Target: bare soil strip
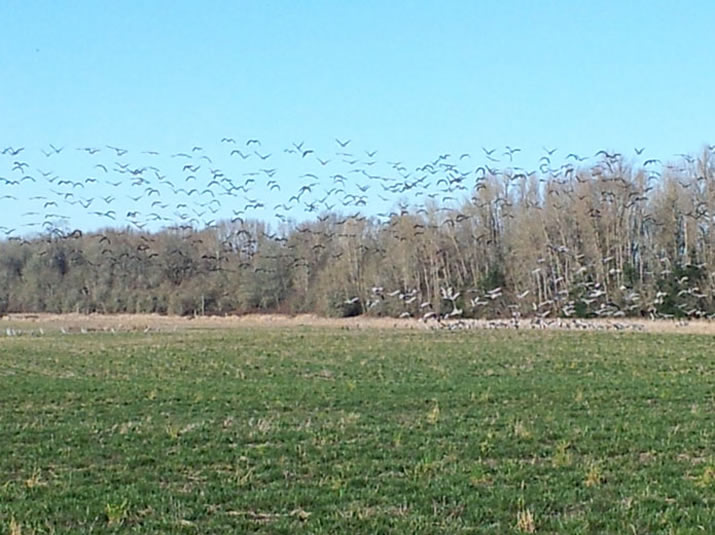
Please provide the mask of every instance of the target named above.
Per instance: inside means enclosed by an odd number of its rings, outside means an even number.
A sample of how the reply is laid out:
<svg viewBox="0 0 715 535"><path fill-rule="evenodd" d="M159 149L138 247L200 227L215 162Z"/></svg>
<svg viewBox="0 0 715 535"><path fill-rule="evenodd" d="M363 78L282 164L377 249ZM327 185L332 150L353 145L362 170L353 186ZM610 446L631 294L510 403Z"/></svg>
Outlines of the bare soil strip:
<svg viewBox="0 0 715 535"><path fill-rule="evenodd" d="M432 329L451 325L472 328L492 328L502 326L509 322L497 320L455 320L438 324L434 319L426 322L416 319L401 319L378 317L326 318L308 314L294 316L273 314L253 314L230 316L181 317L146 314L92 315L74 314L9 314L0 319L1 336L8 329L31 331L46 330L64 330L68 332L115 331L167 331L191 329L277 327L315 327L361 329ZM640 320L629 319L607 320L596 319L592 320L578 320L579 324L594 330L618 330L632 332L707 334L715 334L715 322L704 320L681 321L667 320ZM575 323L569 320L560 321L556 320L545 329L575 329ZM528 320L521 320L519 328L526 329L534 328Z"/></svg>

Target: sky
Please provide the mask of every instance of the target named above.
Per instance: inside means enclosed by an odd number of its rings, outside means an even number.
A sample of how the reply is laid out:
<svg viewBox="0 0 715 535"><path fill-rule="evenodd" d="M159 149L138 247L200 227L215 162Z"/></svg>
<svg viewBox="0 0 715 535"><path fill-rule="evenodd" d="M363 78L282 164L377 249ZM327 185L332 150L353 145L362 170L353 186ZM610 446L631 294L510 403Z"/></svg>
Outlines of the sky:
<svg viewBox="0 0 715 535"><path fill-rule="evenodd" d="M656 1L429 1L415 2L353 1L251 2L125 1L121 2L4 0L0 5L0 149L25 147L18 155L0 154L0 176L10 181L33 176L17 185L0 180L0 238L38 229L38 213L59 208L72 226L87 228L115 221L89 212L116 208L118 221L143 191L137 210L147 215L151 203L164 196L166 205L180 202L164 183L159 194L145 191L156 182L127 185L132 176L117 172L118 165L155 167L173 183L206 185L212 168L242 179L250 161L256 174L256 189L241 193L240 201L264 200L256 215L270 219L274 204L297 192L305 173L316 174L319 187L329 187L331 174L347 172L341 158L359 158L393 174L387 162L403 162L410 170L443 154L468 154L474 166L485 160L482 148L520 147L523 166L535 168L545 148L557 148L562 158L570 152L592 155L601 148L631 154L635 147L646 147L644 155L666 159L677 153L696 153L713 142L713 67L715 3ZM196 165L201 154L208 156L195 181L185 182L184 164ZM69 191L55 186L62 178L96 179ZM234 215L245 208L225 202L215 217ZM111 196L112 202L94 200L88 209L70 201ZM273 170L282 190L268 189L269 174L259 169ZM349 140L350 156L341 156L335 139ZM297 146L315 151L305 158L285 151ZM230 150L252 151L251 160L238 161ZM120 158L108 145L128 150ZM93 155L78 149L87 147L102 149ZM273 155L272 160L262 161L256 153ZM262 145L245 145L248 139L259 139ZM188 159L169 155L190 152ZM314 159L332 160L324 167ZM221 139L236 139L235 147Z"/></svg>

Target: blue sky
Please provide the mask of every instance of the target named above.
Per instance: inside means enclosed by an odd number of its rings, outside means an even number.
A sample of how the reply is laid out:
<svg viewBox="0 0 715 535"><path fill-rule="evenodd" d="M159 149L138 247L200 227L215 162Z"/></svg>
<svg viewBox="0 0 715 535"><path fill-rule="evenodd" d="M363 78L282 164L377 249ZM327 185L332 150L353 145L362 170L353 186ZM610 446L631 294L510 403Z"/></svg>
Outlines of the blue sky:
<svg viewBox="0 0 715 535"><path fill-rule="evenodd" d="M602 148L627 152L644 145L648 156L666 158L681 152L695 153L713 140L713 67L715 2L572 2L568 1L282 2L186 2L182 1L60 2L6 0L0 4L0 148L25 146L22 155L37 179L39 169L83 177L99 162L115 163L105 145L119 146L136 155L154 149L162 154L160 169L174 172L166 155L200 146L215 159L228 153L219 141L228 135L243 145L248 138L260 138L264 151L277 154L302 141L324 158L335 158L335 138L352 139L351 151L379 150L380 161L402 161L416 167L442 153L472 153L476 165L482 147L522 146L524 166L536 167L544 146L557 147L562 157L571 152L591 155ZM38 207L27 198L51 187L42 181L0 187L0 228L23 222L22 214ZM283 183L305 171L304 162L276 162ZM100 180L85 187L85 196L119 194ZM15 158L0 157L0 177L12 177ZM91 163L78 148L89 146L104 148ZM67 149L49 158L42 154L50 144ZM96 225L78 212L66 211L82 225Z"/></svg>

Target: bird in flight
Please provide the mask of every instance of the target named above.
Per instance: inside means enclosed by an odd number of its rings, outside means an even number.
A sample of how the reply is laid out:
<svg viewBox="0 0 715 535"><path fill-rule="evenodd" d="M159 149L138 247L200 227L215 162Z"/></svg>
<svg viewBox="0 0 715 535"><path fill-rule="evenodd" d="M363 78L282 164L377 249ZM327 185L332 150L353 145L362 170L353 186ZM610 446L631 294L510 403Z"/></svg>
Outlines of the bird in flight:
<svg viewBox="0 0 715 535"><path fill-rule="evenodd" d="M350 145L351 140L349 139L345 141L341 141L340 139L336 138L335 140L341 148L345 148L349 143Z"/></svg>
<svg viewBox="0 0 715 535"><path fill-rule="evenodd" d="M106 145L106 147L116 152L117 156L121 156L125 155L128 151L125 149L120 148L112 146Z"/></svg>
<svg viewBox="0 0 715 535"><path fill-rule="evenodd" d="M573 153L569 153L566 158L567 160L570 158L571 158L580 162L580 161L584 161L589 158L585 157L581 157L577 154Z"/></svg>
<svg viewBox="0 0 715 535"><path fill-rule="evenodd" d="M250 154L243 154L240 150L236 149L235 149L231 151L230 155L233 155L236 154L238 155L243 159L249 158Z"/></svg>

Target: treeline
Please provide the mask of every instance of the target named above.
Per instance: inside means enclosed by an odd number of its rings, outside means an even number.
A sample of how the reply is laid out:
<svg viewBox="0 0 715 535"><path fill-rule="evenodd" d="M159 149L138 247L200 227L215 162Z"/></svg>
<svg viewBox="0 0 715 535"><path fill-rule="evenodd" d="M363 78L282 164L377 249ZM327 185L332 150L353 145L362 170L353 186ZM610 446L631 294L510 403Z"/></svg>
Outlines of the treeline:
<svg viewBox="0 0 715 535"><path fill-rule="evenodd" d="M417 205L403 205L384 217L329 212L307 222L283 222L273 229L265 222L246 220L226 221L201 230L176 226L150 234L127 228L88 233L53 230L31 239L14 238L0 242L0 312L222 314L258 311L313 312L325 315L374 314L419 317L435 314L470 317L551 316L706 316L715 313L713 298L715 267L715 187L712 148L705 148L698 157L685 156L677 163L662 165L652 160L636 168L620 155L603 153L600 162L583 167L571 165L529 173L511 169L478 171L472 179L443 173L444 194Z"/></svg>

